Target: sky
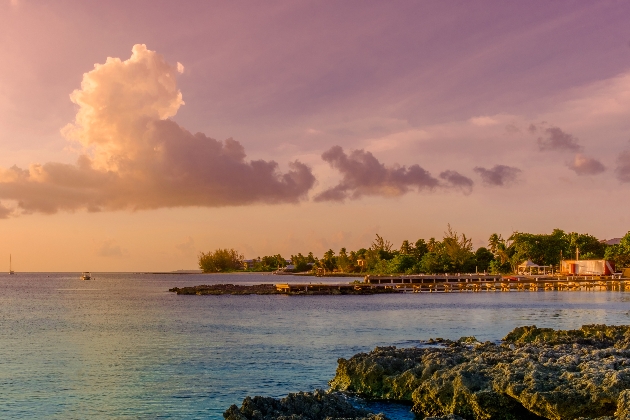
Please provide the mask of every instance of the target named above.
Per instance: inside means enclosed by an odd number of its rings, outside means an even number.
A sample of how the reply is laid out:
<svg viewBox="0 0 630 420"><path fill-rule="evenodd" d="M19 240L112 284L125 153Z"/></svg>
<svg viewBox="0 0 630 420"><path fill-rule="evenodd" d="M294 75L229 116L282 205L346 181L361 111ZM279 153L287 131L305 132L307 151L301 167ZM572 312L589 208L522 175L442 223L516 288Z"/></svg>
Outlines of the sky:
<svg viewBox="0 0 630 420"><path fill-rule="evenodd" d="M402 241L442 237L448 225L472 238L475 247L485 246L492 232L508 237L512 232L550 233L553 228L592 234L603 240L621 236L630 231L630 3L623 1L454 1L212 1L111 1L107 2L0 0L0 231L0 257L12 255L16 271L165 271L196 268L198 253L233 247L249 258L279 253L283 255L368 247L377 233L398 246Z"/></svg>

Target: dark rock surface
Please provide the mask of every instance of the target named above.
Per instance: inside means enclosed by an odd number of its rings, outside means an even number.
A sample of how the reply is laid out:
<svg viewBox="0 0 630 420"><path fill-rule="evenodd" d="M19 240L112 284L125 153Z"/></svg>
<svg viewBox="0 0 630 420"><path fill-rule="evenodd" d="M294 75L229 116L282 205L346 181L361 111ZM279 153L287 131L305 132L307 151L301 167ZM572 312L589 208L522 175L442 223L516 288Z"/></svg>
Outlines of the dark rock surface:
<svg viewBox="0 0 630 420"><path fill-rule="evenodd" d="M336 376L330 383L332 390L347 391L369 398L413 402L413 411L420 418L456 419L458 417L443 417L453 414L469 420L486 419L550 419L557 420L580 419L605 419L630 420L630 326L587 325L578 330L562 331L532 327L520 327L508 334L500 344L477 342L473 337L465 337L456 342L447 340L438 341L439 345L420 348L398 349L394 347L377 348L368 354L360 353L348 360L339 358Z"/></svg>
<svg viewBox="0 0 630 420"><path fill-rule="evenodd" d="M304 290L287 292L285 291L278 291L275 284L243 285L225 284L216 284L214 285L203 285L184 287L180 288L176 287L169 289L170 292L174 292L180 295L249 295L253 294L260 295L272 295L276 294L293 295L368 295L381 294L402 293L402 291L396 289L380 287L381 288L361 288L355 289L351 287L339 288L334 287L317 289L318 285L314 285L313 290L303 291Z"/></svg>
<svg viewBox="0 0 630 420"><path fill-rule="evenodd" d="M232 405L223 415L226 420L318 420L335 419L340 420L344 419L363 420L387 420L383 415L375 415L364 410L353 407L342 395L335 393L328 393L322 390L317 390L311 393L302 392L289 394L286 398L278 399L257 396L245 398L241 407Z"/></svg>
<svg viewBox="0 0 630 420"><path fill-rule="evenodd" d="M256 294L260 295L279 294L274 284L246 285L222 284L216 284L214 285L202 285L169 289L169 291L184 295L222 295L226 294L237 295L243 295Z"/></svg>

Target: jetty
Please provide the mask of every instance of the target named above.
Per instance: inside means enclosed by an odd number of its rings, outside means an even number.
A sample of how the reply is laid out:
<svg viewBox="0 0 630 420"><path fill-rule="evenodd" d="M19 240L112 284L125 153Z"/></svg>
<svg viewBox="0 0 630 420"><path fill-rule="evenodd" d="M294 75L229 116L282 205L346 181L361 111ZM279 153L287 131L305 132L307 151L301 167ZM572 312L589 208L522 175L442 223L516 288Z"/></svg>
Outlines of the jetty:
<svg viewBox="0 0 630 420"><path fill-rule="evenodd" d="M476 274L460 274L458 275L419 275L397 276L383 276L367 275L362 282L333 284L315 283L280 283L275 285L277 292L287 294L365 294L389 292L398 293L427 293L471 292L545 291L616 290L621 291L630 290L630 278L610 276L514 276L505 277L500 275Z"/></svg>

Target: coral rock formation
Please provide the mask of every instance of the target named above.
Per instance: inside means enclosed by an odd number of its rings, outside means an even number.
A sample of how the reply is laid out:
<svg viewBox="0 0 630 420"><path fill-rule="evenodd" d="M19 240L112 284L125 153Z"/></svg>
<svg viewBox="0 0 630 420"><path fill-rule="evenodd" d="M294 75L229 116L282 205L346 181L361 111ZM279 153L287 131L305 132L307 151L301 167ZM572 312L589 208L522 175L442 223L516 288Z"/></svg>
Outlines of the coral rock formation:
<svg viewBox="0 0 630 420"><path fill-rule="evenodd" d="M456 415L468 420L495 419L537 419L544 418L553 420L584 419L630 419L630 326L587 325L578 330L562 331L533 327L519 327L507 335L500 344L478 342L469 336L456 342L444 340L437 346L401 349L390 347L377 348L368 354L360 353L348 360L339 359L336 377L329 383L333 390L353 392L367 398L413 402L412 411L422 418L458 418L441 416Z"/></svg>
<svg viewBox="0 0 630 420"><path fill-rule="evenodd" d="M341 395L320 390L316 390L311 393L302 392L289 394L286 398L278 399L258 396L245 398L240 409L233 404L223 415L226 420L345 420L386 420L383 415L375 415L364 410L355 408Z"/></svg>

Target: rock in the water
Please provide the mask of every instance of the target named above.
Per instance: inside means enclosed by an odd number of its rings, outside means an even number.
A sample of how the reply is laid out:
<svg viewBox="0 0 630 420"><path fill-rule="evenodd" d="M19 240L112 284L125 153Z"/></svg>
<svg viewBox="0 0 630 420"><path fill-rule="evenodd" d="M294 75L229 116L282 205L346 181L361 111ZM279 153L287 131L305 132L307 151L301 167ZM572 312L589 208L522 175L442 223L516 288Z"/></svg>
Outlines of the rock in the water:
<svg viewBox="0 0 630 420"><path fill-rule="evenodd" d="M311 393L304 392L288 394L286 398L278 399L257 396L245 398L240 409L233 404L223 415L226 420L344 420L387 420L382 414L376 415L365 410L355 408L341 395L334 393L328 393L322 390L316 390Z"/></svg>
<svg viewBox="0 0 630 420"><path fill-rule="evenodd" d="M336 376L330 383L332 389L355 392L366 397L413 402L413 412L422 417L456 414L468 420L493 419L541 419L565 420L583 418L602 419L613 416L618 420L630 420L630 385L630 326L589 325L579 330L561 331L531 327L520 327L511 332L501 344L475 342L470 336L457 342L443 340L444 347L400 349L393 347L377 348L368 354L357 354L349 360L339 359Z"/></svg>

